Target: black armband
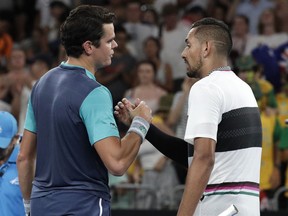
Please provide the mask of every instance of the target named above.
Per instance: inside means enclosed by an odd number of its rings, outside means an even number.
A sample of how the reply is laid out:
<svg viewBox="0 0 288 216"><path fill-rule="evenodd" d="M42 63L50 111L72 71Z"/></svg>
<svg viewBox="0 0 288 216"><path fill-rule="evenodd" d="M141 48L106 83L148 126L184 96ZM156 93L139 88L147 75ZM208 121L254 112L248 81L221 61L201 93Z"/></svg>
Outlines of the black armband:
<svg viewBox="0 0 288 216"><path fill-rule="evenodd" d="M155 126L152 123L145 138L157 149L163 154L174 161L187 168L188 168L188 143L182 139L172 136L169 135L163 132Z"/></svg>

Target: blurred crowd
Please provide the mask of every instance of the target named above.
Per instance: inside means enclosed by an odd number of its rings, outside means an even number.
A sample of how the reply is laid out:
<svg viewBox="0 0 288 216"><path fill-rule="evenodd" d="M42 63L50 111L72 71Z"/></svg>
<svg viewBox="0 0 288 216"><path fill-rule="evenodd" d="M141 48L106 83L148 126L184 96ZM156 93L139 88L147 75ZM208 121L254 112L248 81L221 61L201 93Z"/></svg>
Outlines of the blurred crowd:
<svg viewBox="0 0 288 216"><path fill-rule="evenodd" d="M96 74L96 80L107 87L111 91L114 105L124 97L133 101L137 98L146 101L153 111L153 123L167 133L183 138L186 124L187 100L190 87L198 80L186 77L186 67L180 55L186 45L184 40L192 23L204 17L214 17L228 23L232 33L233 47L230 57L230 65L235 73L251 86L260 107L263 132L263 147L260 182L262 211L273 209L271 202L277 189L288 185L288 125L284 123L288 115L288 0L142 0L137 1L125 0L0 0L0 110L11 112L18 122L19 133L22 133L28 101L34 83L51 68L58 65L67 58L59 38L59 28L71 9L81 4L91 4L105 6L117 15L115 26L115 39L118 44L113 57L111 66L99 69ZM154 187L157 192L155 197L149 197L149 190L143 190L137 194L137 208L167 208L171 199L171 189L185 183L185 171L160 153L146 140L142 145L137 159L125 176L118 178L111 176L111 187L121 183L129 183ZM125 202L128 192L120 188L114 190L115 207L129 207L129 202ZM284 193L280 198L279 208L288 209L288 194ZM122 133L126 132L125 126L118 123Z"/></svg>

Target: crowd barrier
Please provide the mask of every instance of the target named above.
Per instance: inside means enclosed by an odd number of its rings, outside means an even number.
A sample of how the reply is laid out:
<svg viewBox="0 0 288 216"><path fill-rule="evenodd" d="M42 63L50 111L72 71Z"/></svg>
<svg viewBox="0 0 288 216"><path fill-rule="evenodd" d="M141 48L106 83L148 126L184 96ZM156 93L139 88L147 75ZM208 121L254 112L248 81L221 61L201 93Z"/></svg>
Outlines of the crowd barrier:
<svg viewBox="0 0 288 216"><path fill-rule="evenodd" d="M155 216L153 215L160 216L175 216L177 211L178 206L179 206L184 188L184 185L179 185L171 189L171 196L170 205L165 209L154 209L152 208L142 209L136 206L136 194L141 190L145 190L148 192L147 195L152 197L155 200L162 198L157 196L155 188L151 185L132 184L126 183L122 183L111 187L112 203L112 216L136 216L134 215L141 216ZM280 187L275 193L273 198L269 201L272 206L272 211L265 211L261 212L261 216L288 216L288 210L279 210L279 198L282 193L288 192L288 188L284 187ZM120 189L125 190L129 194L126 198L126 203L129 203L125 207L117 208L113 207L113 198L115 191Z"/></svg>

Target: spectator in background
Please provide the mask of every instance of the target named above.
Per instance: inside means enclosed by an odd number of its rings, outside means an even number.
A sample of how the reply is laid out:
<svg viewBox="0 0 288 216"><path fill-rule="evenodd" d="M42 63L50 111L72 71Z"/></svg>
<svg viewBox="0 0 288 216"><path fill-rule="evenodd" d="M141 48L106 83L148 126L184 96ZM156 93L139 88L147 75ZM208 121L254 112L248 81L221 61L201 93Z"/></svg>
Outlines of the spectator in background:
<svg viewBox="0 0 288 216"><path fill-rule="evenodd" d="M188 98L190 90L192 86L198 79L194 78L185 77L185 78L182 84L182 90L175 93L170 111L166 121L167 125L175 131L175 136L182 139L184 138L187 120L188 116L187 117L188 105Z"/></svg>
<svg viewBox="0 0 288 216"><path fill-rule="evenodd" d="M59 5L61 7L66 7L64 6L71 8L73 7L72 0L53 0L49 1L37 0L35 2L34 8L37 15L35 21L35 26L44 29L46 32L48 34L50 30L51 23L54 23L53 19L54 19L51 13L51 6L50 8L51 3ZM79 3L79 1L77 0L75 0L75 5Z"/></svg>
<svg viewBox="0 0 288 216"><path fill-rule="evenodd" d="M8 81L7 76L8 71L6 67L0 66L0 110L5 111L11 112L11 106L8 95L9 89L9 85Z"/></svg>
<svg viewBox="0 0 288 216"><path fill-rule="evenodd" d="M187 8L184 12L183 16L182 14L181 22L188 27L189 27L195 22L207 16L207 15L206 11L200 6L196 5L189 8Z"/></svg>
<svg viewBox="0 0 288 216"><path fill-rule="evenodd" d="M259 23L257 27L259 33L260 34L251 36L247 42L247 44L244 53L246 55L251 55L252 51L256 48L262 45L266 45L269 49L274 49L287 42L288 40L288 33L286 32L280 32L280 24L278 20L277 22L277 18L276 13L274 9L266 9L261 13L259 19Z"/></svg>
<svg viewBox="0 0 288 216"><path fill-rule="evenodd" d="M173 80L172 67L169 62L165 62L161 59L160 55L161 49L161 43L159 39L154 37L148 37L144 42L144 48L145 58L148 60L153 62L156 66L156 83L161 87L167 91L169 92L173 92Z"/></svg>
<svg viewBox="0 0 288 216"><path fill-rule="evenodd" d="M68 15L70 10L69 6L65 3L62 1L53 1L49 4L51 19L47 29L46 27L46 30L47 38L50 50L51 53L56 56L58 55L60 42L59 36L60 32L59 33L60 26L64 21Z"/></svg>
<svg viewBox="0 0 288 216"><path fill-rule="evenodd" d="M153 194L151 191L143 189L138 191L136 195L136 205L137 209L168 209L172 205L173 191L174 187L179 184L175 168L171 160L165 156L160 152L146 139L142 144L139 151L135 164L134 170L139 172L133 173L134 182L139 183L145 187L150 186L153 191ZM152 121L154 125L164 132L170 135L174 135L174 132L167 126L166 121L167 115L170 109L171 105L172 99L171 95L166 95L161 97L159 102L159 106L156 112L154 113ZM139 176L134 175L138 174Z"/></svg>
<svg viewBox="0 0 288 216"><path fill-rule="evenodd" d="M164 6L167 4L170 4L168 3L176 5L178 0L164 0L166 1L160 0L153 0L153 3L152 4L155 9L159 15L160 14L161 14L162 11Z"/></svg>
<svg viewBox="0 0 288 216"><path fill-rule="evenodd" d="M277 104L275 95L273 87L268 81L263 78L262 74L262 70L260 66L253 60L252 56L244 56L237 59L237 66L239 70L238 76L245 81L250 85L252 89L260 110L261 112L262 134L262 155L261 159L260 182L260 206L261 210L272 210L272 206L270 200L273 196L276 189L280 186L281 180L281 172L280 165L281 161L280 154L279 144L281 133L281 127L278 120L277 115Z"/></svg>
<svg viewBox="0 0 288 216"><path fill-rule="evenodd" d="M11 106L11 114L18 120L19 117L20 107L21 92L23 87L28 80L29 74L30 72L28 67L26 63L26 55L24 50L19 46L14 46L11 55L10 59L8 63L8 72L6 76L7 77L4 77L8 85L9 90L8 90L4 100Z"/></svg>
<svg viewBox="0 0 288 216"><path fill-rule="evenodd" d="M280 92L276 95L277 102L278 106L278 117L282 130L281 136L280 139L279 146L281 153L281 164L282 186L288 187L288 126L287 122L285 125L285 120L288 119L288 85L287 80L283 85ZM287 207L288 201L288 194L284 192L284 194L280 199L279 205L279 209L286 209L287 211L288 205Z"/></svg>
<svg viewBox="0 0 288 216"><path fill-rule="evenodd" d="M229 23L230 20L227 20L227 17L229 13L229 11L231 7L235 1L225 0L208 0L207 11L208 14L213 17L216 18L218 17L218 19L222 20Z"/></svg>
<svg viewBox="0 0 288 216"><path fill-rule="evenodd" d="M186 67L181 58L181 53L185 44L183 40L179 40L179 38L185 38L189 30L189 28L182 23L180 17L178 13L177 5L171 4L167 4L163 7L162 16L164 21L160 31L161 31L161 40L162 46L161 55L161 59L166 62L169 62L172 68L173 80L173 93L181 89L181 86L185 76Z"/></svg>
<svg viewBox="0 0 288 216"><path fill-rule="evenodd" d="M154 6L148 5L142 5L141 8L142 13L141 18L141 22L145 24L147 24L153 26L157 28L159 28L159 16L157 12L153 7Z"/></svg>
<svg viewBox="0 0 288 216"><path fill-rule="evenodd" d="M262 102L261 108L262 136L262 155L261 160L260 183L260 210L274 210L270 202L274 195L276 189L280 186L281 182L281 159L280 154L279 143L281 135L281 126L278 119L273 107L269 107L267 101L264 105Z"/></svg>
<svg viewBox="0 0 288 216"><path fill-rule="evenodd" d="M126 16L126 20L123 24L123 25L130 37L130 41L135 51L135 52L132 53L137 60L143 59L143 47L142 45L146 38L150 36L158 37L159 33L159 29L158 26L145 24L141 20L141 16L142 12L141 11L140 2L136 1L132 1L127 3Z"/></svg>
<svg viewBox="0 0 288 216"><path fill-rule="evenodd" d="M278 117L282 130L280 142L279 147L285 151L284 156L285 159L288 163L288 127L286 123L285 125L285 120L288 119L288 83L287 80L285 84L284 82L280 92L276 94L276 98L278 106Z"/></svg>
<svg viewBox="0 0 288 216"><path fill-rule="evenodd" d="M288 21L287 23L288 17L288 12L287 14L288 8L288 1L286 0L276 0L275 3L276 4L275 7L276 15L280 23L280 28L282 32L284 32L288 33Z"/></svg>
<svg viewBox="0 0 288 216"><path fill-rule="evenodd" d="M139 61L136 67L136 77L135 77L137 82L135 86L129 89L125 92L124 96L134 102L135 102L137 98L144 101L151 109L153 115L157 111L159 107L159 103L162 96L167 95L167 91L166 91L162 88L156 84L156 67L154 63L148 60Z"/></svg>
<svg viewBox="0 0 288 216"><path fill-rule="evenodd" d="M248 40L250 35L249 32L249 19L244 15L236 15L233 19L232 23L231 32L232 37L233 45L230 56L233 65L237 64L235 63L236 59L242 56L243 56L246 46L246 44Z"/></svg>
<svg viewBox="0 0 288 216"><path fill-rule="evenodd" d="M273 1L265 0L251 0L243 1L237 0L236 3L236 13L237 15L241 14L247 16L249 20L249 31L252 35L256 35L259 33L258 28L260 17L263 11L269 8L273 8L275 4Z"/></svg>
<svg viewBox="0 0 288 216"><path fill-rule="evenodd" d="M25 50L27 62L28 64L32 62L36 55L50 55L52 59L52 54L49 47L48 40L46 32L42 28L38 27L35 27L32 32L30 37L20 43L20 46ZM55 59L56 61L56 56Z"/></svg>
<svg viewBox="0 0 288 216"><path fill-rule="evenodd" d="M106 6L107 9L114 12L117 18L116 22L115 20L115 25L121 25L125 22L126 18L126 4L122 2L124 1L122 0L109 0Z"/></svg>
<svg viewBox="0 0 288 216"><path fill-rule="evenodd" d="M23 86L20 97L20 104L19 119L18 123L19 129L18 131L22 134L24 131L24 123L26 115L28 103L32 88L37 81L51 68L52 62L51 56L43 54L37 54L32 61L30 67L30 72L29 76Z"/></svg>
<svg viewBox="0 0 288 216"><path fill-rule="evenodd" d="M24 216L25 214L21 191L19 186L18 173L16 165L16 160L19 150L19 145L21 138L21 136L17 134L17 122L15 118L8 112L0 111L0 183L0 216Z"/></svg>
<svg viewBox="0 0 288 216"><path fill-rule="evenodd" d="M6 67L7 67L8 62L11 55L13 44L13 39L10 34L8 29L10 26L8 21L2 17L0 17L0 65Z"/></svg>
<svg viewBox="0 0 288 216"><path fill-rule="evenodd" d="M175 130L175 136L179 138L184 139L185 131L187 123L188 115L187 117L188 109L188 98L190 90L192 86L198 79L186 77L185 78L182 85L182 90L175 93L172 105L167 118L166 123L174 132ZM179 181L181 184L185 184L186 174L187 176L187 169L174 162L173 163L174 167L175 166L177 173Z"/></svg>
<svg viewBox="0 0 288 216"><path fill-rule="evenodd" d="M219 2L217 2L212 9L210 16L220 20L222 20L226 22L227 22L226 19L228 9L228 5L223 4Z"/></svg>
<svg viewBox="0 0 288 216"><path fill-rule="evenodd" d="M271 110L273 109L274 114L277 113L277 103L275 93L273 86L269 81L265 79L265 77L263 73L263 69L261 65L257 64L251 55L249 56L243 56L238 58L236 62L236 67L237 67L239 71L238 76L243 80L250 85L252 89L257 102L260 109L264 110L267 105Z"/></svg>

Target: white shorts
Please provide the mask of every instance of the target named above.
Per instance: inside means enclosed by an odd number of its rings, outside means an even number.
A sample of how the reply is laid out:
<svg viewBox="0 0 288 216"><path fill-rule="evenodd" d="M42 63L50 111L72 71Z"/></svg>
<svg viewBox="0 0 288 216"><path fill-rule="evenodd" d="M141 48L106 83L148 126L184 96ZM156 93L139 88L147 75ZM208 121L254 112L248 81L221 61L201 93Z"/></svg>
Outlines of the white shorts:
<svg viewBox="0 0 288 216"><path fill-rule="evenodd" d="M235 205L239 212L238 212L237 216L260 216L260 210L259 197L247 195L235 195L228 194L224 195L218 195L204 196L204 200L200 201L196 209L194 216L216 216L220 214L228 208L233 204Z"/></svg>

